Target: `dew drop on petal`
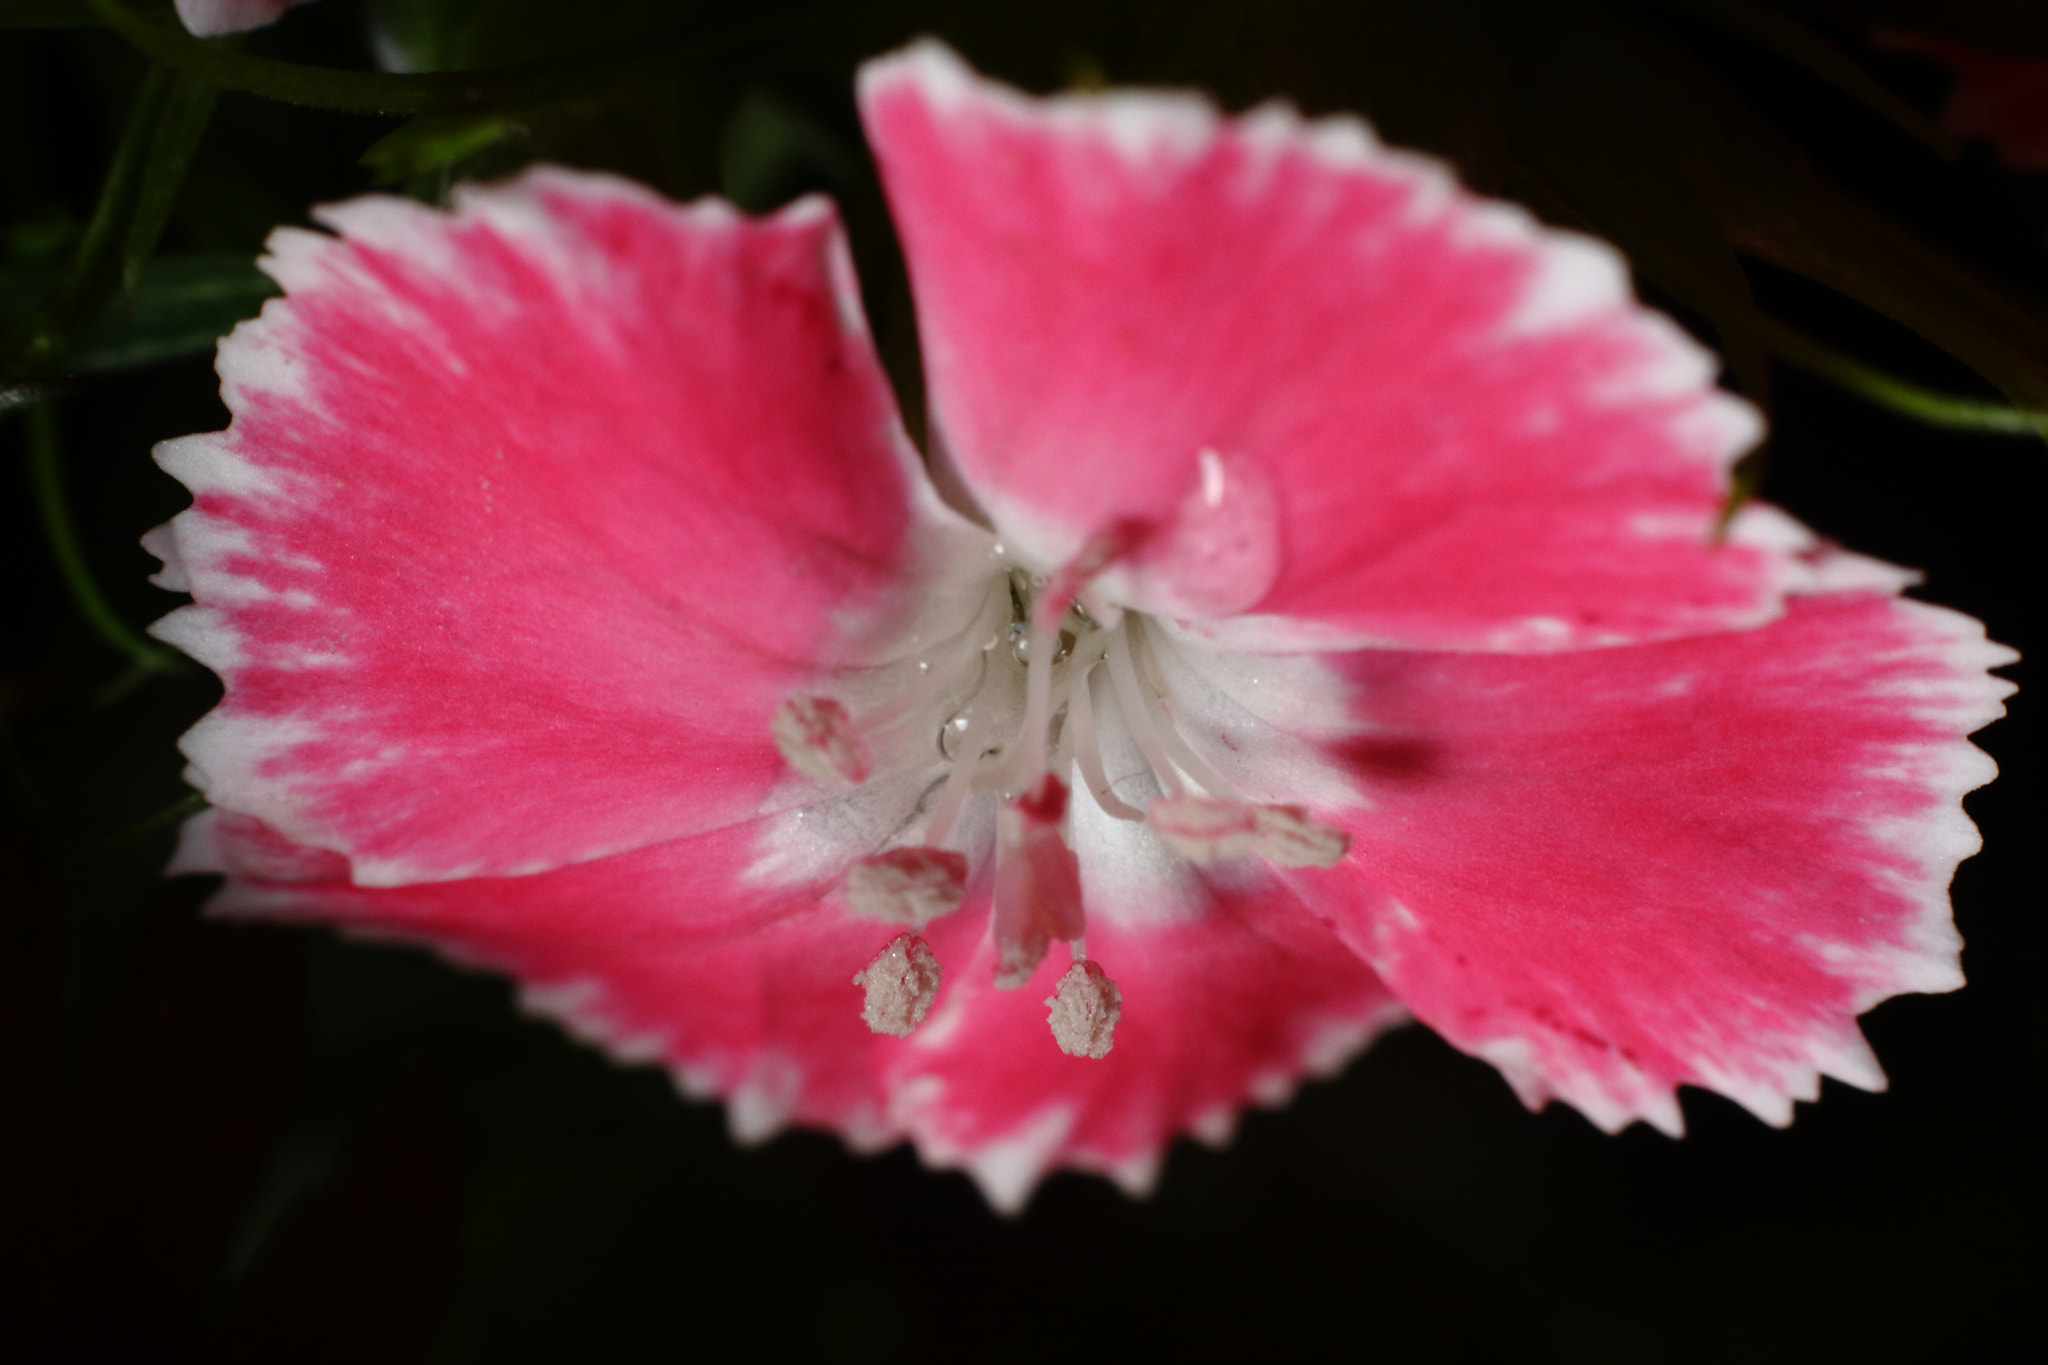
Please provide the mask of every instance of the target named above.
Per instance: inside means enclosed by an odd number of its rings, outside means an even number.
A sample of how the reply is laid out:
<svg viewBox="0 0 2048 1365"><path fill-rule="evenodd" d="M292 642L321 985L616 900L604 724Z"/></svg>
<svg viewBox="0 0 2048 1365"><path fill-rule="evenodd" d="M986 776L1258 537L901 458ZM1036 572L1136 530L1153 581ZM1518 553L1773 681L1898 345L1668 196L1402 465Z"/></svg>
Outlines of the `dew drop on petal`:
<svg viewBox="0 0 2048 1365"><path fill-rule="evenodd" d="M1281 523L1278 494L1270 478L1258 464L1205 449L1199 453L1195 479L1182 499L1172 524L1143 552L1141 569L1146 584L1177 612L1216 618L1248 610L1265 597L1279 575L1281 560Z"/></svg>
<svg viewBox="0 0 2048 1365"><path fill-rule="evenodd" d="M970 717L964 713L951 719L941 726L938 739L938 747L943 758L949 761L957 760L960 743L970 725Z"/></svg>

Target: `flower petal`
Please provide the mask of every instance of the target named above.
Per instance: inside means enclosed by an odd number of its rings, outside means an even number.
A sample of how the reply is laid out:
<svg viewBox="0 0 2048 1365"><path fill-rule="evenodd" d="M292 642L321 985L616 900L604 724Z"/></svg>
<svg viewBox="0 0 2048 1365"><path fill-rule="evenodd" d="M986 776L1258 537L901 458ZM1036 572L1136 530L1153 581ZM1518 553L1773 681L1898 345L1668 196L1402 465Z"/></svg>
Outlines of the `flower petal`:
<svg viewBox="0 0 2048 1365"><path fill-rule="evenodd" d="M874 1150L903 1136L891 1117L885 1076L907 1044L875 1033L861 1020L862 992L852 979L902 928L849 914L833 901L830 877L790 881L758 875L763 826L759 821L530 876L367 888L352 885L319 862L335 855L300 849L248 817L211 811L187 827L177 871L228 871L233 877L209 908L230 916L330 923L366 936L430 945L458 963L508 972L522 984L521 1003L624 1062L663 1064L689 1096L724 1098L735 1137L759 1141L793 1122L833 1129L859 1150Z"/></svg>
<svg viewBox="0 0 2048 1365"><path fill-rule="evenodd" d="M1348 742L1345 753L1374 809L1346 817L1353 837L1348 872L1298 884L1419 1017L1461 1048L1495 1062L1531 1107L1562 1097L1609 1131L1641 1118L1673 1134L1683 1125L1674 1087L1690 1083L1724 1093L1775 1125L1790 1121L1793 1099L1814 1099L1823 1073L1872 1090L1884 1082L1853 1017L1897 992L1950 990L1962 984L1946 889L1955 865L1980 845L1958 798L1994 775L1993 763L1963 737L1998 716L2009 685L1984 671L2015 658L1966 617L1917 602L1857 593L1795 598L1785 619L1754 631L1612 650L1533 657L1366 652L1345 659L1372 732Z"/></svg>
<svg viewBox="0 0 2048 1365"><path fill-rule="evenodd" d="M198 37L214 37L262 27L274 22L286 12L308 0L175 0L176 12L188 31Z"/></svg>
<svg viewBox="0 0 2048 1365"><path fill-rule="evenodd" d="M1014 1213L1049 1170L1072 1167L1102 1172L1135 1194L1150 1190L1171 1139L1185 1132L1221 1144L1248 1103L1283 1104L1304 1076L1332 1074L1380 1031L1406 1016L1385 986L1287 891L1255 878L1244 886L1197 885L1176 919L1147 921L1091 911L1086 949L1121 991L1122 1009L1110 1051L1101 1059L1067 1056L1055 1045L1045 1002L1070 966L1065 952L1054 951L1022 990L995 987L996 950L984 937L969 959L950 943L940 945L948 989L897 1065L895 1103L923 1158L933 1166L965 1168L997 1209Z"/></svg>
<svg viewBox="0 0 2048 1365"><path fill-rule="evenodd" d="M863 113L891 195L916 290L936 432L1008 542L1047 569L1066 563L1107 526L1149 525L1153 543L1104 579L1106 596L1173 617L1291 616L1304 638L1518 651L1678 635L1772 618L1795 568L1772 545L1712 539L1727 468L1760 430L1748 407L1713 389L1713 357L1630 298L1624 262L1605 244L1539 227L1520 210L1463 193L1440 165L1383 147L1353 119L1305 121L1279 106L1228 119L1196 96L1128 94L1031 99L978 78L947 50L929 42L869 65L860 78Z"/></svg>
<svg viewBox="0 0 2048 1365"><path fill-rule="evenodd" d="M197 780L215 804L262 818L295 843L345 853L364 885L535 871L684 835L751 814L786 769L769 734L775 707L831 666L859 662L855 642L915 607L909 584L954 518L940 506L902 433L862 321L843 237L827 204L808 200L762 222L710 201L682 209L623 181L544 168L499 187L461 192L452 214L378 196L320 210L339 237L281 229L264 264L288 292L222 343L219 365L233 426L164 444L157 457L195 492L195 506L171 522L166 580L188 585L197 601L158 624L157 633L223 673L227 699L184 740Z"/></svg>

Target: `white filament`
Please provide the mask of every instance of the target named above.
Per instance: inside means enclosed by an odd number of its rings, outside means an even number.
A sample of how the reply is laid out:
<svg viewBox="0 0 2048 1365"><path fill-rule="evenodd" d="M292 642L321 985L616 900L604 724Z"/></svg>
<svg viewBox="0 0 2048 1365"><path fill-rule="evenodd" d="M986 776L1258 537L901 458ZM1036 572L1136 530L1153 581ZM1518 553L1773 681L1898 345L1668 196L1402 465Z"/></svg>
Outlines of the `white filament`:
<svg viewBox="0 0 2048 1365"><path fill-rule="evenodd" d="M1083 671L1073 677L1068 689L1066 735L1071 736L1075 761L1079 767L1089 791L1102 810L1113 817L1126 820L1142 820L1144 814L1114 796L1104 766L1095 730L1090 682L1096 660L1090 660Z"/></svg>
<svg viewBox="0 0 2048 1365"><path fill-rule="evenodd" d="M1166 689L1158 680L1156 664L1150 657L1150 643L1139 622L1133 617L1127 617L1125 628L1130 638L1133 653L1143 662L1146 674L1153 679L1153 686L1140 686L1141 699L1159 720L1157 731L1168 757L1190 778L1212 796L1239 799L1241 795L1234 786L1196 753L1179 732L1166 710L1161 695Z"/></svg>
<svg viewBox="0 0 2048 1365"><path fill-rule="evenodd" d="M934 847L942 845L972 791L981 755L986 746L991 726L989 718L992 708L976 708L969 713L970 722L955 751L953 767L927 827L923 842Z"/></svg>
<svg viewBox="0 0 2048 1365"><path fill-rule="evenodd" d="M860 718L859 730L866 735L874 735L963 691L970 697L979 683L963 688L963 681L978 669L985 670L987 657L983 650L957 648L962 642L984 639L997 628L999 612L1009 608L1007 581L999 580L984 597L980 607L965 627L920 653L920 664L932 658L964 660L951 669L938 668L916 685L903 689L896 697Z"/></svg>
<svg viewBox="0 0 2048 1365"><path fill-rule="evenodd" d="M1111 644L1107 657L1111 679L1121 710L1134 741L1167 795L1176 797L1184 790L1179 774L1167 759L1165 748L1154 725L1152 709L1144 702L1144 685L1137 677L1130 658L1129 617L1119 629L1119 639Z"/></svg>
<svg viewBox="0 0 2048 1365"><path fill-rule="evenodd" d="M1056 631L1034 623L1028 634L1026 705L1020 740L1015 753L1007 757L1002 784L1014 791L1028 791L1047 769L1047 732L1051 721L1052 659L1056 642Z"/></svg>

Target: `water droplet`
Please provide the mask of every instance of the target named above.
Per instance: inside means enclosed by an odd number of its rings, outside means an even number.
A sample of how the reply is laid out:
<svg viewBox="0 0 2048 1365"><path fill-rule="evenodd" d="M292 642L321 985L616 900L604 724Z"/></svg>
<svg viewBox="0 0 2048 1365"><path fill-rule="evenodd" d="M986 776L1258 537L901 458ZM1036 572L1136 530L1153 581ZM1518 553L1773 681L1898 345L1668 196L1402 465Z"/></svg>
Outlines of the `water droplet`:
<svg viewBox="0 0 2048 1365"><path fill-rule="evenodd" d="M937 746L942 757L948 761L953 761L956 757L960 742L969 725L968 713L963 712L942 725L937 736Z"/></svg>
<svg viewBox="0 0 2048 1365"><path fill-rule="evenodd" d="M1210 508L1221 506L1226 488L1226 475L1221 457L1215 451L1204 449L1198 457L1200 468L1202 501Z"/></svg>
<svg viewBox="0 0 2048 1365"><path fill-rule="evenodd" d="M1220 616L1250 609L1269 591L1278 575L1281 558L1278 496L1270 478L1256 462L1205 450L1200 453L1198 471L1166 535L1144 554L1143 573L1155 608L1193 616Z"/></svg>

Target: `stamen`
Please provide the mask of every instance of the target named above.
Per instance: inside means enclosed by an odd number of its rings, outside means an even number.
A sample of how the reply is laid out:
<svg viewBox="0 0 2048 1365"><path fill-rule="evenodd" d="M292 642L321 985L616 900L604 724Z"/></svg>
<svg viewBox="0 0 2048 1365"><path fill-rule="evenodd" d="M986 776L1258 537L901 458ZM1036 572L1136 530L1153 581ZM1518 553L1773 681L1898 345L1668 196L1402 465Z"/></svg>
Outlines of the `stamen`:
<svg viewBox="0 0 2048 1365"><path fill-rule="evenodd" d="M1136 551L1153 532L1152 524L1134 518L1125 518L1114 522L1091 538L1075 556L1053 573L1037 594L1032 611L1032 623L1035 628L1054 630L1065 617L1089 582L1112 564Z"/></svg>
<svg viewBox="0 0 2048 1365"><path fill-rule="evenodd" d="M1054 709L1052 699L1052 666L1071 654L1077 636L1062 630L1086 585L1111 564L1135 551L1152 534L1150 523L1128 518L1116 521L1092 537L1075 556L1044 580L1034 579L1031 594L1012 586L1027 633L1019 643L1026 668L1026 709L1018 745L1001 771L1000 784L1006 791L1031 788L1048 769L1049 728ZM1089 630L1095 622L1083 611L1076 632Z"/></svg>
<svg viewBox="0 0 2048 1365"><path fill-rule="evenodd" d="M1059 719L1061 707L1068 702L1077 677L1084 677L1106 648L1106 632L1093 628L1091 620L1077 608L1064 621L1049 647L1046 629L1034 619L1023 642L1022 660L1026 663L1026 710L1017 743L995 782L1005 792L1029 789L1048 770L1064 774L1068 768L1071 739ZM1078 636L1063 623L1080 617L1073 629L1086 632ZM1065 665L1056 688L1052 668Z"/></svg>
<svg viewBox="0 0 2048 1365"><path fill-rule="evenodd" d="M873 735L952 696L963 702L977 692L987 667L987 655L979 650L966 651L966 661L952 667L931 671L929 658L918 660L922 676L914 685L906 687L884 705L861 715L860 729ZM959 642L975 633L977 628L993 629L992 615L999 600L992 593L982 612L965 628L926 652L943 658L960 659Z"/></svg>
<svg viewBox="0 0 2048 1365"><path fill-rule="evenodd" d="M1047 770L1047 734L1051 713L1051 688L1054 646L1054 631L1038 623L1035 616L1030 629L1026 685L1026 709L1016 751L1006 766L1004 776L1007 784L1021 790L1031 788Z"/></svg>
<svg viewBox="0 0 2048 1365"><path fill-rule="evenodd" d="M1077 640L1064 661L1068 665L1068 678L1077 677L1103 659L1114 638L1113 632L1109 629L1090 626L1085 633Z"/></svg>
<svg viewBox="0 0 2048 1365"><path fill-rule="evenodd" d="M861 1018L874 1033L904 1037L926 1018L939 990L942 975L940 965L925 939L904 933L885 946L852 981L866 992Z"/></svg>
<svg viewBox="0 0 2048 1365"><path fill-rule="evenodd" d="M1218 772L1192 748L1174 725L1164 701L1165 686L1153 657L1150 636L1138 617L1127 617L1125 625L1134 662L1141 671L1139 682L1141 699L1159 718L1158 731L1164 750L1177 767L1212 797L1235 800L1241 795L1236 786Z"/></svg>
<svg viewBox="0 0 2048 1365"><path fill-rule="evenodd" d="M1348 850L1350 835L1340 829L1311 817L1302 807L1289 805L1254 806L1182 796L1154 799L1147 812L1147 823L1178 853L1200 866L1253 853L1282 868L1333 867Z"/></svg>
<svg viewBox="0 0 2048 1365"><path fill-rule="evenodd" d="M993 932L998 955L995 985L1006 990L1024 985L1044 958L1052 941L1078 939L1085 930L1077 859L1059 832L1068 794L1065 784L1049 773L1042 776L1033 790L1004 806L998 822L998 854Z"/></svg>
<svg viewBox="0 0 2048 1365"><path fill-rule="evenodd" d="M1190 796L1154 798L1145 814L1148 825L1177 853L1200 866L1250 853L1255 841L1256 813L1251 807L1212 801Z"/></svg>
<svg viewBox="0 0 2048 1365"><path fill-rule="evenodd" d="M792 696L779 707L769 727L779 750L794 769L815 780L831 785L857 785L871 775L872 759L862 736L878 734L910 716L925 713L944 698L957 696L963 701L978 692L987 669L986 650L969 650L966 662L933 670L929 658L917 661L921 676L879 707L864 712L857 725L841 702L829 697ZM999 585L986 593L974 617L963 627L924 651L943 660L959 660L961 642L993 629L995 619L1011 607L1009 593Z"/></svg>
<svg viewBox="0 0 2048 1365"><path fill-rule="evenodd" d="M952 770L927 826L924 841L928 847L942 844L972 791L975 777L992 723L989 717L990 708L983 707L970 713L968 728L956 748Z"/></svg>
<svg viewBox="0 0 2048 1365"><path fill-rule="evenodd" d="M1094 723L1091 689L1092 663L1086 669L1072 677L1067 698L1067 730L1073 737L1074 761L1079 767L1089 791L1100 808L1112 817L1133 821L1145 819L1144 813L1120 800L1113 793L1104 767Z"/></svg>
<svg viewBox="0 0 2048 1365"><path fill-rule="evenodd" d="M1276 866L1288 868L1310 867L1327 868L1336 865L1348 851L1350 837L1347 832L1315 819L1303 807L1292 805L1274 805L1258 807L1258 824L1254 852Z"/></svg>
<svg viewBox="0 0 2048 1365"><path fill-rule="evenodd" d="M781 754L792 768L816 781L832 785L857 785L866 779L872 768L867 748L856 733L847 709L833 698L795 696L783 701L771 721L771 732Z"/></svg>
<svg viewBox="0 0 2048 1365"><path fill-rule="evenodd" d="M849 871L843 885L848 906L858 914L888 922L920 926L957 909L963 897L968 870L967 860L961 854L933 847L901 847L862 860Z"/></svg>
<svg viewBox="0 0 2048 1365"><path fill-rule="evenodd" d="M1071 1056L1101 1059L1111 1050L1114 1030L1121 1016L1121 994L1114 982L1092 961L1076 961L1062 977L1053 996L1047 998L1050 1029L1061 1051Z"/></svg>
<svg viewBox="0 0 2048 1365"><path fill-rule="evenodd" d="M1163 791L1169 796L1178 796L1184 789L1177 772L1167 759L1164 747L1154 725L1153 709L1145 704L1141 691L1142 685L1136 676L1130 657L1128 635L1124 632L1109 648L1107 658L1112 684L1131 736L1154 773Z"/></svg>

